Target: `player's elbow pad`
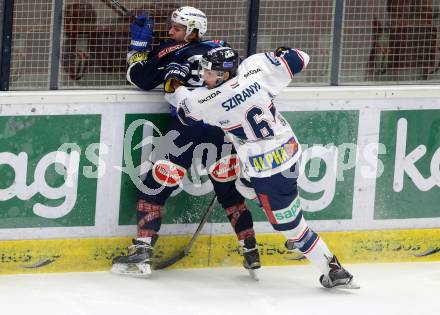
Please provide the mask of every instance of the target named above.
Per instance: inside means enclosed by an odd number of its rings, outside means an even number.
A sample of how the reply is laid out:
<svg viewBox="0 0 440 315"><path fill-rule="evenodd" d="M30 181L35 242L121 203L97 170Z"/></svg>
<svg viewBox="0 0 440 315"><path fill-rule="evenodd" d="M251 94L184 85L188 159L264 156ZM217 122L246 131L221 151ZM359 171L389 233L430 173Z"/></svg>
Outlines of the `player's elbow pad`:
<svg viewBox="0 0 440 315"><path fill-rule="evenodd" d="M303 68L304 70L307 66L310 60L310 56L306 53L300 50L297 50L298 56L299 54L302 58L303 62Z"/></svg>
<svg viewBox="0 0 440 315"><path fill-rule="evenodd" d="M141 89L148 91L153 89L159 85L160 81L156 80L156 77L145 69L143 62L138 62L129 66L127 70L126 78L129 83L136 86Z"/></svg>
<svg viewBox="0 0 440 315"><path fill-rule="evenodd" d="M284 54L283 58L284 58L287 63L290 70L293 74L295 74L300 72L306 68L308 63L309 63L310 58L308 54L300 50L296 49L290 49L288 53Z"/></svg>
<svg viewBox="0 0 440 315"><path fill-rule="evenodd" d="M137 82L136 78L137 76L136 71L139 66L137 63L132 63L134 64L129 65L128 70L127 68L126 78L128 82L134 85L138 86L136 80Z"/></svg>

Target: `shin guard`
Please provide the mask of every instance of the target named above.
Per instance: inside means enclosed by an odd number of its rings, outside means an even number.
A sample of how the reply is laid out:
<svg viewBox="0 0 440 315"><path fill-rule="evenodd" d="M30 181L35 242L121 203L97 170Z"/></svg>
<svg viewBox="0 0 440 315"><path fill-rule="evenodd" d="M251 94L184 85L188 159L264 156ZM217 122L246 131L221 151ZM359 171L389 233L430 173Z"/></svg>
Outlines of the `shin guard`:
<svg viewBox="0 0 440 315"><path fill-rule="evenodd" d="M139 199L137 205L137 238L151 237L156 235L160 229L161 225L161 217L163 206L151 203L149 203L142 199Z"/></svg>
<svg viewBox="0 0 440 315"><path fill-rule="evenodd" d="M243 240L248 237L251 236L255 237L255 233L253 227L253 221L249 210L244 202L240 203L225 209L229 220L237 236L238 240Z"/></svg>

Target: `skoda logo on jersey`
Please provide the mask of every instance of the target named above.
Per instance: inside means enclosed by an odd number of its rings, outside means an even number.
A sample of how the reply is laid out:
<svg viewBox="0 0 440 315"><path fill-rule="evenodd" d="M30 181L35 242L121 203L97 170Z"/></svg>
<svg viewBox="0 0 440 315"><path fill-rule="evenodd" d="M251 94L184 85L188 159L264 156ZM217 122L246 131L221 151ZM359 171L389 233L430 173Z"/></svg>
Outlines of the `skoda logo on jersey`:
<svg viewBox="0 0 440 315"><path fill-rule="evenodd" d="M246 101L246 99L252 97L257 91L261 89L261 87L258 82L254 82L254 83L245 88L239 93L235 95L231 98L222 103L222 107L225 108L225 111L228 111Z"/></svg>
<svg viewBox="0 0 440 315"><path fill-rule="evenodd" d="M198 103L202 104L203 103L210 100L220 94L222 93L218 90L217 91L211 94L205 98L203 99L198 100Z"/></svg>
<svg viewBox="0 0 440 315"><path fill-rule="evenodd" d="M255 74L262 71L260 68L256 68L258 69L254 69L250 70L245 74L244 75L245 79L246 78L251 75Z"/></svg>
<svg viewBox="0 0 440 315"><path fill-rule="evenodd" d="M256 156L250 156L249 159L250 163L254 169L257 173L261 172L278 167L283 164L294 156L298 150L298 144L293 137L287 141L287 142L275 149Z"/></svg>

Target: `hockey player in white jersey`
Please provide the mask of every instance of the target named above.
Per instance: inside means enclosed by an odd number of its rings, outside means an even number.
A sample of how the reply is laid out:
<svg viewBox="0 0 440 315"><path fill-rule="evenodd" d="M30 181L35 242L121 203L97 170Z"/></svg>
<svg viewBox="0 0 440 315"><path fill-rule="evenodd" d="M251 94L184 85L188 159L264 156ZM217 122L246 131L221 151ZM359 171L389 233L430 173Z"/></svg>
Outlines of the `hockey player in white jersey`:
<svg viewBox="0 0 440 315"><path fill-rule="evenodd" d="M191 91L169 77L176 89L174 93L166 94L166 99L177 107L178 116L184 124L190 125L201 122L220 127L231 137L242 164L242 171L250 181L243 180L255 193L274 229L285 235L287 239L286 246L290 249L296 248L323 272L319 282L326 288L337 287L358 288L352 283L353 276L343 268L337 259L330 251L318 234L309 228L303 216L300 204L297 187L298 165L302 149L290 126L280 113L276 111L273 101L283 88L289 84L295 75L305 69L309 61L309 56L300 50L280 47L274 52L270 52L252 55L239 64L239 57L237 52L227 47L219 47L211 50L204 54L200 62L199 77L204 80L205 86Z"/></svg>

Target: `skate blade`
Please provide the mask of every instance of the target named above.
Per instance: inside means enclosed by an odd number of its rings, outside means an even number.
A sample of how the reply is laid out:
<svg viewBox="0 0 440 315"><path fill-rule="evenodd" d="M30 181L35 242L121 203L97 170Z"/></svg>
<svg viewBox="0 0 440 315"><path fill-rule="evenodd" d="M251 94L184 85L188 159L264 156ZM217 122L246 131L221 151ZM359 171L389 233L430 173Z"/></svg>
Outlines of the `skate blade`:
<svg viewBox="0 0 440 315"><path fill-rule="evenodd" d="M335 286L334 288L339 289L360 289L360 285L356 284L356 283L352 281L350 282L349 283Z"/></svg>
<svg viewBox="0 0 440 315"><path fill-rule="evenodd" d="M292 257L284 257L285 260L300 261L306 259L306 257L302 254L297 254L296 256Z"/></svg>
<svg viewBox="0 0 440 315"><path fill-rule="evenodd" d="M250 276L253 280L258 281L259 281L259 278L257 269L247 269Z"/></svg>
<svg viewBox="0 0 440 315"><path fill-rule="evenodd" d="M150 278L152 273L150 264L131 264L127 265L123 264L114 264L111 269L111 272L120 275L133 277L142 278Z"/></svg>

